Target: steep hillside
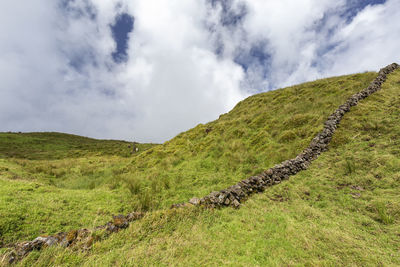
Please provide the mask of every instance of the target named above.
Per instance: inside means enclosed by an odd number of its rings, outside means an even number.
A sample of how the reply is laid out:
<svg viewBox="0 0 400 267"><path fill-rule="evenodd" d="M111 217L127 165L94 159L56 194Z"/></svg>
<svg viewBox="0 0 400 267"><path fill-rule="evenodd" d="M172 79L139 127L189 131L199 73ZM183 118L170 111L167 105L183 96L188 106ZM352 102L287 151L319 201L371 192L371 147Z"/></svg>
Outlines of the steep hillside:
<svg viewBox="0 0 400 267"><path fill-rule="evenodd" d="M116 211L120 201L120 212L130 209L141 210L153 210L142 219L131 224L129 228L94 244L90 251L82 252L55 247L32 253L22 261L22 265L42 264L91 265L210 265L359 265L399 265L400 217L400 156L399 129L400 109L400 71L396 70L388 79L380 91L362 101L345 116L330 145L330 149L314 162L309 169L274 187L248 200L241 209L206 210L195 208L167 210L171 204L186 201L193 196L201 196L226 187L294 156L307 146L331 113L351 95L363 89L376 77L377 73L366 73L326 79L253 96L241 102L230 112L221 116L218 120L195 128L179 135L172 140L131 157L95 155L90 158L67 159L68 164L74 164L72 169L62 165L67 160L50 160L54 170L62 169L66 172L59 175L38 171L34 168L49 165L50 161L3 158L0 163L2 189L1 214L1 221L2 238L7 242L35 237L39 234L71 229L80 225L95 226L111 212ZM56 198L66 197L74 192L93 197L77 199L61 212L55 209ZM83 185L95 176L81 174L88 168L102 178L101 172L108 177L88 188ZM39 200L36 218L30 218L27 212ZM22 194L18 199L10 191ZM56 223L68 219L71 224ZM19 225L18 222L27 220L29 224ZM39 202L40 197L47 197L46 201ZM19 204L26 210L16 210ZM96 206L104 212L94 212ZM65 207L61 201L56 207ZM18 225L15 229L5 226Z"/></svg>
<svg viewBox="0 0 400 267"><path fill-rule="evenodd" d="M143 196L150 194L151 204L145 203L147 209L163 208L168 207L172 204L185 201L194 196L203 196L215 190L224 188L246 177L260 172L282 161L293 157L308 145L317 132L322 129L324 121L333 110L342 103L351 95L365 87L376 77L376 73L366 73L326 79L252 96L241 102L229 113L221 115L219 119L205 125L201 124L190 130L179 135L162 145L149 150L134 159L121 170L121 175L127 178L131 186L141 190L132 190L134 195Z"/></svg>

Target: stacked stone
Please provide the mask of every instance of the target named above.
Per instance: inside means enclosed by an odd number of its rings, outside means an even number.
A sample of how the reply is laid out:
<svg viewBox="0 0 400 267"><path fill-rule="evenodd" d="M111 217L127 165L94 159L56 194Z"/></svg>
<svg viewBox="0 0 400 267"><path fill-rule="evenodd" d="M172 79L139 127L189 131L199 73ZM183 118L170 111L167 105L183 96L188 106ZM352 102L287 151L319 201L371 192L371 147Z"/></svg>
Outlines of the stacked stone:
<svg viewBox="0 0 400 267"><path fill-rule="evenodd" d="M46 247L57 245L64 247L70 247L79 244L82 249L88 249L92 244L94 240L92 234L93 230L83 229L75 230L67 232L61 232L56 234L52 236L40 236L36 238L32 241L23 242L15 245L14 250L9 253L7 258L7 262L11 264L12 263L23 258L30 252L33 250L39 250ZM113 220L109 222L104 225L96 227L94 230L103 230L107 231L109 233L117 232L121 229L127 228L130 222L141 218L144 214L140 212L133 212L126 215L121 215L113 216Z"/></svg>
<svg viewBox="0 0 400 267"><path fill-rule="evenodd" d="M313 160L314 160L323 152L327 150L334 133L345 113L349 112L351 107L357 105L359 101L367 97L380 89L382 84L386 79L388 74L399 68L399 64L393 63L384 68L379 71L378 75L368 87L360 92L353 95L342 105L331 114L325 122L323 130L313 138L309 146L293 159L287 160L271 168L256 176L253 176L239 182L235 185L223 190L213 192L202 198L193 198L188 202L193 205L200 205L213 208L216 207L228 206L239 207L241 202L255 192L262 192L268 187L278 183L303 170L306 170Z"/></svg>

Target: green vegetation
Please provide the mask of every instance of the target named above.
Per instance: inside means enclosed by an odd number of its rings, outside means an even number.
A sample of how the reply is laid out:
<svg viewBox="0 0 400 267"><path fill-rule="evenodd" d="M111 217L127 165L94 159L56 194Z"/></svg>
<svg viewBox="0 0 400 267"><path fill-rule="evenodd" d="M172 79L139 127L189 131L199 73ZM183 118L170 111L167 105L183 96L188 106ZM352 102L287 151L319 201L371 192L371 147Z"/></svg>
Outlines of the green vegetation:
<svg viewBox="0 0 400 267"><path fill-rule="evenodd" d="M155 145L151 144L135 144L139 151L133 154L133 142L106 140L97 140L68 134L54 133L0 133L0 244L6 244L17 241L28 240L42 234L56 233L62 231L83 227L93 227L108 221L112 214L132 211L132 200L125 187L119 186L124 182L116 177L123 160L127 161Z"/></svg>
<svg viewBox="0 0 400 267"><path fill-rule="evenodd" d="M2 144L0 164L0 230L3 243L33 238L44 233L49 234L82 226L91 227L109 220L110 214L135 210L150 210L143 219L131 224L129 228L95 243L90 251L78 251L56 247L33 252L19 264L26 266L37 265L101 266L120 265L180 265L184 266L201 265L273 265L347 265L369 266L374 265L400 265L400 123L400 70L390 75L382 90L362 101L345 116L333 139L330 149L312 164L310 168L250 199L239 209L206 210L195 208L168 210L171 204L186 201L193 196L202 196L214 190L218 190L294 156L304 148L321 128L326 117L349 96L367 86L377 73L366 73L325 79L253 96L239 103L232 111L205 125L201 124L165 143L133 155L125 155L116 148L108 155L106 145L85 145L77 157L70 146L57 141L43 153L36 152L37 158L28 159L25 152L38 149L12 145L15 157L7 152L7 146Z"/></svg>
<svg viewBox="0 0 400 267"><path fill-rule="evenodd" d="M112 140L99 140L75 135L53 132L44 132L40 133L0 133L0 158L14 158L34 160L51 160L69 158L73 158L86 157L90 155L95 155L99 156L106 155L116 155L122 157L130 157L132 154L132 142ZM139 150L142 151L154 146L154 144L141 144L135 143Z"/></svg>

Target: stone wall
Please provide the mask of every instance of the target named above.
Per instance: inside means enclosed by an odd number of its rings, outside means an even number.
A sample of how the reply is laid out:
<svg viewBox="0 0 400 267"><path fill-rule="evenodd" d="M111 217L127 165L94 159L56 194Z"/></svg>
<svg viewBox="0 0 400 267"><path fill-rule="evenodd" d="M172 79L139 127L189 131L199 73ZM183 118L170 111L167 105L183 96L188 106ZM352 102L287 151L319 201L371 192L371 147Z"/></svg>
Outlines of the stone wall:
<svg viewBox="0 0 400 267"><path fill-rule="evenodd" d="M359 101L367 97L380 89L382 84L386 79L388 74L399 68L399 64L393 63L380 70L377 77L371 83L367 88L353 95L343 104L336 109L328 118L325 122L323 130L313 138L309 146L294 158L283 162L269 169L258 175L247 178L230 187L223 190L213 192L202 198L193 198L188 202L193 205L200 205L210 207L217 207L228 206L239 207L241 202L247 198L252 194L256 192L262 192L268 187L278 183L303 170L306 170L313 160L317 159L322 152L326 151L334 133L345 113L349 112L351 107L357 105ZM179 204L174 206L180 206Z"/></svg>
<svg viewBox="0 0 400 267"><path fill-rule="evenodd" d="M119 231L128 227L130 222L141 218L145 215L140 212L132 212L125 216L123 215L113 216L113 220L105 224L90 230L85 228L76 230L72 230L68 232L62 232L49 236L40 236L31 241L28 241L15 244L12 249L8 252L0 262L0 263L11 264L23 258L33 250L39 250L46 247L57 245L64 247L78 247L84 250L90 248L96 239L95 232L101 230L102 230L109 234Z"/></svg>

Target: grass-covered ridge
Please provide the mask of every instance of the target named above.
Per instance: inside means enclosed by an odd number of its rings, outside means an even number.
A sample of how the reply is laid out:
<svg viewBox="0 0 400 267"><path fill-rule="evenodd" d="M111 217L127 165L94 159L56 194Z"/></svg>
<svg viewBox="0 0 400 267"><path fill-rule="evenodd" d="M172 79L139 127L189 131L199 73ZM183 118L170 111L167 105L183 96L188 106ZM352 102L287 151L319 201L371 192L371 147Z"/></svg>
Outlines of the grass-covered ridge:
<svg viewBox="0 0 400 267"><path fill-rule="evenodd" d="M314 162L310 169L250 200L237 212L229 209L209 211L196 209L190 210L152 211L142 220L131 225L129 229L96 244L88 254L55 248L33 253L21 264L112 265L186 265L207 264L254 265L324 265L400 265L398 248L399 196L399 163L398 123L400 102L399 93L400 72L396 71L383 86L382 90L362 102L344 118L329 151ZM34 200L45 194L41 190L58 190L70 197L72 191L83 194L99 191L111 198L106 201L97 200L96 206L109 211L94 215L92 209L71 205L67 208L75 225L84 224L74 214L84 214L89 226L106 217L111 208L117 208L119 203L135 209L158 209L186 200L194 195L201 196L224 187L281 161L292 157L304 148L321 128L326 117L349 96L367 86L377 73L365 73L327 79L253 96L241 102L229 113L221 116L219 120L195 128L163 144L131 157L97 155L88 159L82 158L34 161L8 158L2 160L2 180L8 188L3 191L22 191L17 188L29 183L28 198ZM57 170L63 161L73 161L75 170L59 176L28 170L37 164L47 166L50 162ZM90 188L78 186L72 190L71 183L92 178L82 171L92 166L94 172L109 177ZM54 226L53 218L59 218L63 215L46 204L53 202L51 195L38 210L43 213L49 212L49 220L41 222L39 228L44 232ZM15 235L35 237L36 233L25 233L23 228L7 230L11 241ZM10 219L24 212L10 213L4 206L0 210ZM11 195L6 202L8 207L18 206ZM81 174L73 180L69 178L78 168ZM118 202L107 207L105 203L113 199ZM10 172L19 175L14 181Z"/></svg>
<svg viewBox="0 0 400 267"><path fill-rule="evenodd" d="M132 142L113 140L100 140L69 134L53 132L14 133L0 133L0 158L16 158L34 160L48 160L68 158L76 158L91 155L117 155L123 157L128 157L132 155ZM140 152L154 146L151 144L135 144Z"/></svg>
<svg viewBox="0 0 400 267"><path fill-rule="evenodd" d="M233 110L226 114L221 115L219 119L205 125L201 124L190 130L179 135L162 145L149 150L132 160L132 163L126 166L122 175L127 175L132 184L143 189L138 194L151 194L153 198L151 206L164 208L176 203L186 201L194 196L203 196L212 191L225 188L248 176L256 174L282 161L293 157L308 145L316 133L320 131L327 116L341 104L351 95L368 86L371 81L376 77L376 73L365 73L326 79L252 96L237 104Z"/></svg>

